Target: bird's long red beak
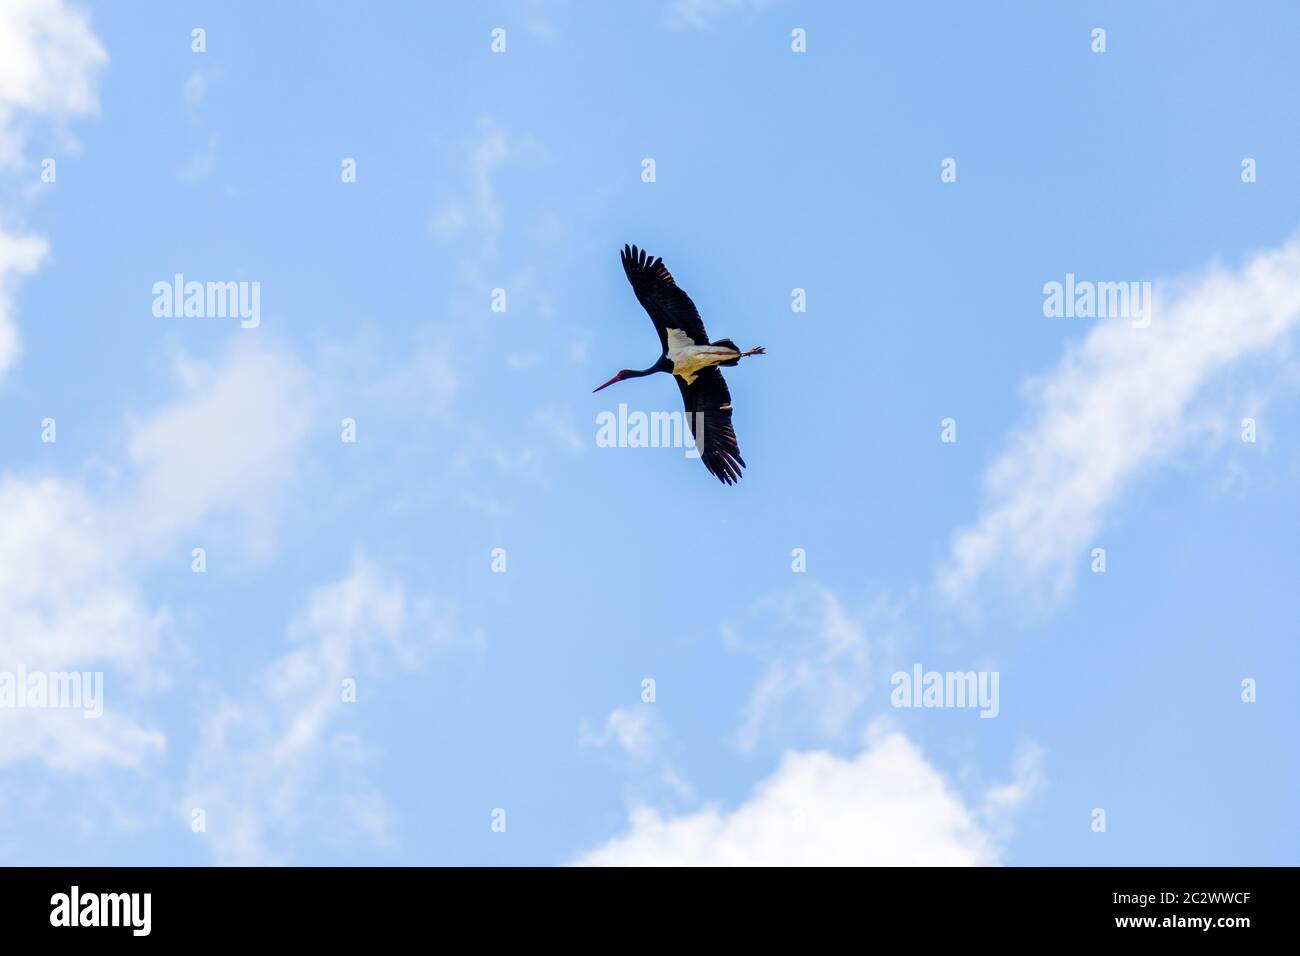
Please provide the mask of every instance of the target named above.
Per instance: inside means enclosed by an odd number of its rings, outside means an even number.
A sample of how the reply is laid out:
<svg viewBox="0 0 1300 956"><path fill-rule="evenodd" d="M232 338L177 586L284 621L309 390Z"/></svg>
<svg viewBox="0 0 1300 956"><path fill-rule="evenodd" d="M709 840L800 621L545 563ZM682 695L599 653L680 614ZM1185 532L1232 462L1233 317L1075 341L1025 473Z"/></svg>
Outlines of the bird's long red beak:
<svg viewBox="0 0 1300 956"><path fill-rule="evenodd" d="M622 372L620 372L611 379L600 386L593 390L593 394L621 380L622 376Z"/></svg>

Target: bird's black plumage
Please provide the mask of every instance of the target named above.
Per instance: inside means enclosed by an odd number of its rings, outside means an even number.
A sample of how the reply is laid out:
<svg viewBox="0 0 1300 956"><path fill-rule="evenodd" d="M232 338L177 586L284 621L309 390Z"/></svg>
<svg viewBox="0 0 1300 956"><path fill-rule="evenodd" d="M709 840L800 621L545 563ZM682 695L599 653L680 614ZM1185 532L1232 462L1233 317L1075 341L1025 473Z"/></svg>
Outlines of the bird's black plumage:
<svg viewBox="0 0 1300 956"><path fill-rule="evenodd" d="M726 382L716 365L694 372L692 383L673 373L681 393L689 425L705 468L726 485L740 480L745 463L741 456L732 422L731 398ZM625 246L621 254L622 264L638 300L651 318L659 337L662 351L660 362L638 375L656 371L672 371L672 363L667 360L669 329L678 329L698 345L715 345L740 352L729 338L710 343L699 312L690 298L677 284L661 259L649 255L635 246ZM736 359L721 364L733 366L739 363Z"/></svg>
<svg viewBox="0 0 1300 956"><path fill-rule="evenodd" d="M732 420L731 397L723 375L717 367L711 367L698 372L693 383L688 385L681 377L673 376L681 391L687 415L687 422L693 433L701 459L708 471L725 484L731 484L740 479L745 462L740 454Z"/></svg>
<svg viewBox="0 0 1300 956"><path fill-rule="evenodd" d="M663 351L667 351L667 328L678 328L697 344L708 344L708 337L698 311L689 296L677 286L673 277L664 265L662 259L649 256L644 250L625 245L621 255L623 266L638 300L652 319L659 337Z"/></svg>

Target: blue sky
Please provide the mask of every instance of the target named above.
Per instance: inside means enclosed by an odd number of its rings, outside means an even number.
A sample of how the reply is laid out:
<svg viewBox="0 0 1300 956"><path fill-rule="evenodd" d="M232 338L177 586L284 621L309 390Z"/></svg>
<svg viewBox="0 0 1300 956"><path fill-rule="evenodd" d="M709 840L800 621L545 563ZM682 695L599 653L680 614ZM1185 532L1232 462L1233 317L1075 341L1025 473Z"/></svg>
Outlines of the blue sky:
<svg viewBox="0 0 1300 956"><path fill-rule="evenodd" d="M1299 856L1295 608L1300 204L1290 186L1300 143L1289 109L1299 11L1278 2L1247 18L1210 3L861 5L699 0L635 5L564 3L386 5L331 15L310 4L96 4L19 0L1 12L0 219L0 671L103 673L103 717L57 708L0 708L0 861L18 864L401 864L716 863L1295 864ZM610 409L677 410L678 391L661 375L590 393L618 369L650 366L658 344L620 269L616 250L632 241L663 257L714 335L768 350L727 373L747 475L726 489L679 449L597 447L597 415ZM152 286L179 273L194 281L259 283L260 322L154 315ZM892 674L923 670L998 674L999 712L891 707ZM1153 285L1152 319L1046 317L1043 286L1066 278Z"/></svg>

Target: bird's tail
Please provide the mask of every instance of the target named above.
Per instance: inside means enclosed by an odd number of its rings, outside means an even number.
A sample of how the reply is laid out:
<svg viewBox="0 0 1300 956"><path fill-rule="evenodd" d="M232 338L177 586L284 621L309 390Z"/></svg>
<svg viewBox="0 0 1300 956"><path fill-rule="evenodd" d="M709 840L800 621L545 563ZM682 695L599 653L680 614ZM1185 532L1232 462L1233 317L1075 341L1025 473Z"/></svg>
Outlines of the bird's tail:
<svg viewBox="0 0 1300 956"><path fill-rule="evenodd" d="M718 364L725 367L735 366L739 364L739 359L748 356L765 354L765 349L761 347L742 352L736 344L731 339L722 339L711 343L711 345L728 349L740 353L736 358L723 362Z"/></svg>

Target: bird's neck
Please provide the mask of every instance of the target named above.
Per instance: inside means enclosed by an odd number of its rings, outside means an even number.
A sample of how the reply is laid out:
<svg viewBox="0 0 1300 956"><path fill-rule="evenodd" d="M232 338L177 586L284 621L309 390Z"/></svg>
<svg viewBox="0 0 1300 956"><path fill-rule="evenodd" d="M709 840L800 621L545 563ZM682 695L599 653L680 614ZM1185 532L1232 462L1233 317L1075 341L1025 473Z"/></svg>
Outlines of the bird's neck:
<svg viewBox="0 0 1300 956"><path fill-rule="evenodd" d="M671 372L673 367L671 360L665 354L652 366L643 370L629 372L625 377L628 378L639 377L643 377L660 372Z"/></svg>

